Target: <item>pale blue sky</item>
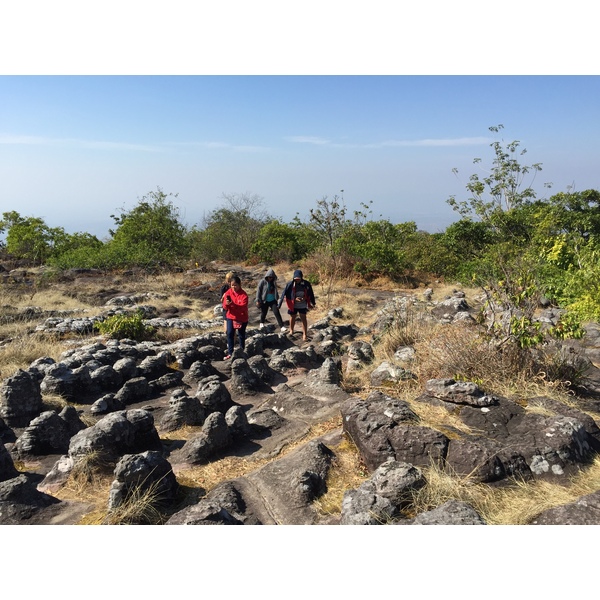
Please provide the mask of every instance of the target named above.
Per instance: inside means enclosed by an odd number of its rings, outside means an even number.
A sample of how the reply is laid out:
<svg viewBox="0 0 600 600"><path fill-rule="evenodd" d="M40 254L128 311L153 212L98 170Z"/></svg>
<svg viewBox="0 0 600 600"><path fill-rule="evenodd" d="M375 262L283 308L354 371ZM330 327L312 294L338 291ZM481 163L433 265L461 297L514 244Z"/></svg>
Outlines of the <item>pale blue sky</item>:
<svg viewBox="0 0 600 600"><path fill-rule="evenodd" d="M16 210L24 216L42 216L50 226L62 226L68 231L87 231L104 238L113 223L109 216L122 207L131 209L140 197L158 187L179 195L175 203L181 209L184 222L191 225L222 203L221 194L249 192L263 197L268 213L288 221L297 213L304 218L317 199L342 194L350 211L371 200L374 215L396 222L415 220L419 228L439 232L458 218L444 202L451 194L462 195L467 177L476 170L472 158L491 159L493 136L487 127L503 123L501 137L506 141L519 140L527 151L525 163L542 162L543 170L535 179L543 196L543 182L553 181L552 193L574 184L576 189L599 188L598 149L600 138L600 76L366 76L0 76L0 210ZM451 171L459 168L459 180Z"/></svg>

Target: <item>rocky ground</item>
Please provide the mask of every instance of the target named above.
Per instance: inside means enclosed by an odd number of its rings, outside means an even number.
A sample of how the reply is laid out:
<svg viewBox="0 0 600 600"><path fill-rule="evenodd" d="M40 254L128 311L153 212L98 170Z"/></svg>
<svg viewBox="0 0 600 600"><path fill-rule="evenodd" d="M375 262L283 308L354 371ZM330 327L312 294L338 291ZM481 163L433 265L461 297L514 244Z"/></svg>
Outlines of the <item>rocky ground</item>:
<svg viewBox="0 0 600 600"><path fill-rule="evenodd" d="M267 328L258 330L258 310L251 310L246 351L236 350L231 360L224 360L225 341L219 317L193 320L184 305L155 310L152 293L120 289L108 280L93 303L99 305L94 314L47 314L30 310L34 329L61 335L77 332L81 340L56 361L43 357L1 383L0 405L0 522L8 524L76 524L92 510L90 502L61 498L60 490L92 453L99 454L114 478L105 500L110 511L122 508L135 489L159 489L164 524L485 524L485 518L465 501L450 501L419 515L404 513L410 493L426 485L424 470L432 460L478 484L498 485L516 476L531 480L564 481L594 459L600 449L600 431L592 415L598 412L596 381L597 328L593 326L577 350L588 354L587 396L567 405L546 397L511 400L486 393L474 383L443 379L427 381L417 402L457 416L459 428L436 429L424 423L411 405L391 393L394 383L410 376L410 348L399 348L394 362L374 362L372 342L408 305L419 303L431 319L468 328L473 310L461 292L438 298L429 293L370 291L364 309L372 315L368 326L359 327L345 317L343 305L310 315L310 340L280 333L271 314ZM142 307L149 323L165 328L195 328L196 334L169 342L110 340L93 335L93 319ZM319 505L344 440L353 441L366 471L361 484L345 492L341 512L328 513ZM250 461L256 467L206 490L199 486L182 494L182 483L194 469L228 457ZM531 524L600 522L600 502L594 493L573 504L537 513ZM225 265L213 275L193 271L184 293L214 307L221 275L232 267ZM367 389L347 391L342 381L354 369L368 369ZM57 395L68 401L63 410L48 408L41 394ZM236 268L252 291L262 272ZM83 281L95 273L71 273L69 284L84 290ZM12 279L26 285L27 272L11 274ZM330 424L320 435L319 425ZM552 310L542 316L552 320Z"/></svg>

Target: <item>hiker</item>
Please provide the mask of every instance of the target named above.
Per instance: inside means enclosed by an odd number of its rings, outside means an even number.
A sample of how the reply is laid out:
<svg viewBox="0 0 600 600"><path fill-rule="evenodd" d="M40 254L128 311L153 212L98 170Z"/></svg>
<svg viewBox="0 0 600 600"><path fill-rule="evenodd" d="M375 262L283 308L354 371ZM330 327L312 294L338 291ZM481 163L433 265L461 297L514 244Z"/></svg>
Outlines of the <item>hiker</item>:
<svg viewBox="0 0 600 600"><path fill-rule="evenodd" d="M265 320L270 307L276 319L282 333L286 333L287 329L284 325L277 303L279 299L279 293L277 287L277 276L272 268L269 268L264 277L260 282L257 289L256 298L256 305L260 310L260 320L259 329L263 329L265 325Z"/></svg>
<svg viewBox="0 0 600 600"><path fill-rule="evenodd" d="M225 282L222 286L220 292L220 302L223 303L225 293L231 288L231 281L234 275L233 271L229 271L225 276ZM222 312L224 331L227 334L227 325L226 310L223 308Z"/></svg>
<svg viewBox="0 0 600 600"><path fill-rule="evenodd" d="M230 359L234 349L235 334L237 331L240 349L244 350L245 346L246 330L249 318L248 313L248 294L242 289L240 277L234 275L231 280L230 289L223 295L223 308L226 312L226 324L227 342L228 348L224 360Z"/></svg>
<svg viewBox="0 0 600 600"><path fill-rule="evenodd" d="M303 274L301 270L294 270L293 279L287 284L277 306L280 307L285 299L290 317L290 336L294 334L295 323L298 315L302 324L303 336L303 341L308 341L307 312L316 306L316 301L311 284L303 278Z"/></svg>

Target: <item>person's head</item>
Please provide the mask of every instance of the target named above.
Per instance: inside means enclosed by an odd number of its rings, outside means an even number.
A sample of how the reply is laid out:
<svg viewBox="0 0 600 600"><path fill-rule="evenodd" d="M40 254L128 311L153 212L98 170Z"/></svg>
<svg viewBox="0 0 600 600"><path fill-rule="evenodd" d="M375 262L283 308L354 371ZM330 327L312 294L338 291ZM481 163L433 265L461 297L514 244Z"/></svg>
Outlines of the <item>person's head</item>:
<svg viewBox="0 0 600 600"><path fill-rule="evenodd" d="M231 271L227 273L225 277L225 282L230 284L232 280L234 277L234 273Z"/></svg>
<svg viewBox="0 0 600 600"><path fill-rule="evenodd" d="M295 270L293 275L293 279L296 281L301 281L303 278L303 274L301 270Z"/></svg>
<svg viewBox="0 0 600 600"><path fill-rule="evenodd" d="M239 276L232 276L230 284L230 287L236 291L242 290L241 289L241 280Z"/></svg>
<svg viewBox="0 0 600 600"><path fill-rule="evenodd" d="M274 281L278 278L277 277L273 269L268 269L265 275L265 279L270 282Z"/></svg>

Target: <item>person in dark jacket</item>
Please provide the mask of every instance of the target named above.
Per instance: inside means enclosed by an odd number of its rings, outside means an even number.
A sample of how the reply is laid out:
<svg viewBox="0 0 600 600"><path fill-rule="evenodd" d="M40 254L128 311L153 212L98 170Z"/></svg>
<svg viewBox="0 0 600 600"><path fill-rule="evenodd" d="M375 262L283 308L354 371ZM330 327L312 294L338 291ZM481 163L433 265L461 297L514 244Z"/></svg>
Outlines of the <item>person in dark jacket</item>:
<svg viewBox="0 0 600 600"><path fill-rule="evenodd" d="M290 335L293 335L296 320L299 316L302 325L303 335L303 341L308 341L307 312L316 306L316 302L313 290L311 284L303 278L303 274L301 270L296 270L293 275L293 279L287 284L277 306L280 307L285 299L290 317Z"/></svg>
<svg viewBox="0 0 600 600"><path fill-rule="evenodd" d="M256 306L261 310L259 328L262 329L265 325L265 321L269 308L271 309L283 334L287 329L284 325L277 303L279 299L279 293L277 287L277 276L272 268L267 270L264 278L260 282L257 289L256 298Z"/></svg>

